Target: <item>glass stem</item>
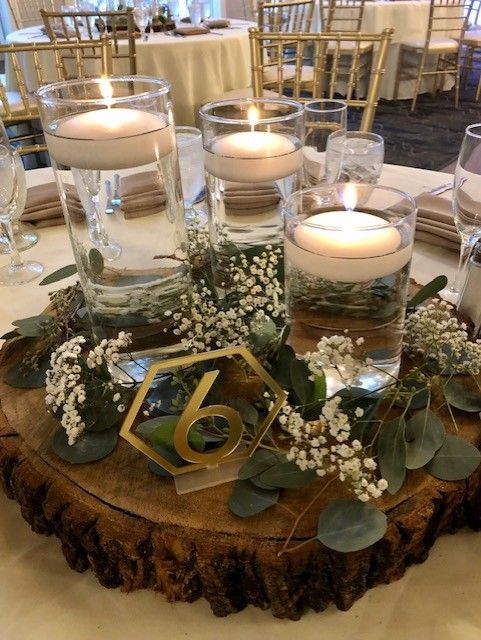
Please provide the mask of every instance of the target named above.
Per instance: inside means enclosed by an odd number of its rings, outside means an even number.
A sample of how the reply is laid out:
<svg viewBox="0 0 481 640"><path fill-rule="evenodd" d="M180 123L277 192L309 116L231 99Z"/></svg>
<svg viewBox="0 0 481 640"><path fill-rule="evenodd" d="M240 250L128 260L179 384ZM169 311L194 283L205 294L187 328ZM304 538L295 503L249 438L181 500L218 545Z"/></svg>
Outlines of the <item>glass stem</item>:
<svg viewBox="0 0 481 640"><path fill-rule="evenodd" d="M466 268L469 257L470 257L473 244L471 240L463 240L461 244L458 266L455 278L450 290L453 293L458 293L461 285Z"/></svg>
<svg viewBox="0 0 481 640"><path fill-rule="evenodd" d="M0 222L3 232L11 255L11 269L18 269L24 266L24 263L19 252L18 251L14 240L14 236L12 224L10 220Z"/></svg>

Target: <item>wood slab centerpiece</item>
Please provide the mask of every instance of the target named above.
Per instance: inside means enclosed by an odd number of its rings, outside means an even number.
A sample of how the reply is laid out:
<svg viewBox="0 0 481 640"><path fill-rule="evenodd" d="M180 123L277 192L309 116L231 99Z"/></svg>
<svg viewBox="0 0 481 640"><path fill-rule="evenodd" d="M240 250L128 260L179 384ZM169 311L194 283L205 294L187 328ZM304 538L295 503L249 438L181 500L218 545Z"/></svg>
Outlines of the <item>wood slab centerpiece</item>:
<svg viewBox="0 0 481 640"><path fill-rule="evenodd" d="M481 525L481 471L480 467L467 479L453 482L441 481L421 470L409 471L402 490L392 497L386 494L376 502L389 518L385 536L371 547L352 553L338 553L314 540L288 553L281 553L292 530L293 516L300 513L318 493L318 480L303 489L285 490L281 502L251 518L237 518L228 508L231 483L184 495L177 495L172 480L155 476L148 470L146 458L122 439L113 453L104 459L85 465L66 464L51 451L50 441L59 424L46 410L44 389L19 389L0 383L0 471L5 494L19 503L22 515L36 533L57 536L69 566L79 572L91 569L103 586L122 590L151 589L162 592L169 601L193 601L201 597L207 598L215 615L222 617L251 605L270 610L275 617L297 619L310 608L320 612L332 604L345 611L371 587L399 579L410 564L423 562L437 537L465 526L478 530ZM345 493L341 484L333 484L299 522L290 546L316 537L319 508ZM478 446L481 440L478 416L455 411L460 436ZM2 351L2 375L15 358L16 345L8 342ZM445 408L439 415L448 423L448 412Z"/></svg>

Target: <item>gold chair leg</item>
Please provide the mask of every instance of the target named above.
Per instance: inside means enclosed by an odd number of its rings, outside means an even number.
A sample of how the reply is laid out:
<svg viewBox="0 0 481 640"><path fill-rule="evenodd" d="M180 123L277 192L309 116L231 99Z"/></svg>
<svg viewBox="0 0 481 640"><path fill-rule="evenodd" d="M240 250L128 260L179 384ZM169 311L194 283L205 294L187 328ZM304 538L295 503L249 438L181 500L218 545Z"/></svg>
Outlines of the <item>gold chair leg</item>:
<svg viewBox="0 0 481 640"><path fill-rule="evenodd" d="M481 93L481 74L480 77L478 81L475 97L475 101L479 101L479 100Z"/></svg>
<svg viewBox="0 0 481 640"><path fill-rule="evenodd" d="M404 50L401 45L397 64L396 71L394 91L394 97L393 95L394 100L397 100L398 98L400 79L401 70L402 68L402 64L404 60Z"/></svg>
<svg viewBox="0 0 481 640"><path fill-rule="evenodd" d="M414 112L416 107L417 101L418 96L421 85L426 56L423 52L417 75L415 89L410 111Z"/></svg>

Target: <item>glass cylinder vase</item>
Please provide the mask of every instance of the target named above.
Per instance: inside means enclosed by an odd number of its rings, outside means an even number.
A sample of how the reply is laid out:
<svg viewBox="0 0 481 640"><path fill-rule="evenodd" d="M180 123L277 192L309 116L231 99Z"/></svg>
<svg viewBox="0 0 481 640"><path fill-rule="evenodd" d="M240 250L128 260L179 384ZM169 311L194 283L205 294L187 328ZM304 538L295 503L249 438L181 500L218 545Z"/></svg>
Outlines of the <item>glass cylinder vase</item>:
<svg viewBox="0 0 481 640"><path fill-rule="evenodd" d="M403 331L416 217L416 205L411 196L395 189L364 184L343 183L320 186L293 194L285 204L285 243L287 319L291 329L289 341L299 355L315 349L321 338L336 335L346 335L354 340L363 339L362 352L372 360L372 366L355 384L371 389L379 388L392 381L399 372Z"/></svg>
<svg viewBox="0 0 481 640"><path fill-rule="evenodd" d="M94 335L98 341L115 336L122 330L132 334L132 351L149 357L177 350L179 339L174 333L173 315L188 304L191 291L190 269L169 82L145 77L114 77L107 79L72 80L41 87L36 94L46 140L61 198L68 229Z"/></svg>
<svg viewBox="0 0 481 640"><path fill-rule="evenodd" d="M215 282L220 290L228 286L228 261L233 251L240 250L248 254L250 250L262 249L267 245L281 245L283 236L282 205L286 198L300 187L302 170L302 144L304 128L304 109L301 104L289 100L253 98L221 101L204 105L200 110L203 132L204 160L209 211L209 224L210 240L213 253Z"/></svg>

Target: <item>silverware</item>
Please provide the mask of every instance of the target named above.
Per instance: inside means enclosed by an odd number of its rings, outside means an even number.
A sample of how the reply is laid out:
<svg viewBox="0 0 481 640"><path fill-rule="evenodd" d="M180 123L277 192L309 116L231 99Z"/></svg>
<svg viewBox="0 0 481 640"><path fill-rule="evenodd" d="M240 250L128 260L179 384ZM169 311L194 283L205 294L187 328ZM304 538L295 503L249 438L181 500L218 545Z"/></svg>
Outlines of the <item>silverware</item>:
<svg viewBox="0 0 481 640"><path fill-rule="evenodd" d="M120 175L116 173L114 175L114 189L112 199L112 205L115 207L113 208L121 206L120 187Z"/></svg>
<svg viewBox="0 0 481 640"><path fill-rule="evenodd" d="M107 202L105 210L105 213L109 215L115 213L115 212L112 199L112 189L110 180L106 180L105 183L105 189L107 198Z"/></svg>
<svg viewBox="0 0 481 640"><path fill-rule="evenodd" d="M225 33L220 33L215 31L209 30L209 33L214 35L223 36L224 34Z"/></svg>
<svg viewBox="0 0 481 640"><path fill-rule="evenodd" d="M444 193L453 189L453 181L450 182L446 183L445 183L434 188L427 192L430 194L433 195L440 195Z"/></svg>

